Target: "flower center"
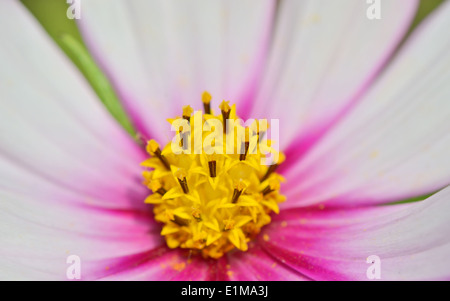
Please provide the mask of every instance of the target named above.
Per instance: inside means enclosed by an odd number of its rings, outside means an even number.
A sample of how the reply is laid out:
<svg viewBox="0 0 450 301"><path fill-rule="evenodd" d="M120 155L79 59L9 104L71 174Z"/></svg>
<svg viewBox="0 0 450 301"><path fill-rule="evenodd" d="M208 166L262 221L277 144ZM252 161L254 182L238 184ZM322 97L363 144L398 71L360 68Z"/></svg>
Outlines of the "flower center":
<svg viewBox="0 0 450 301"><path fill-rule="evenodd" d="M255 121L248 127L243 126L236 114L236 108L223 101L220 105L220 114L215 115L210 105L211 97L208 92L204 92L202 99L204 107L204 116L201 111L195 112L188 106L184 107L182 117L169 120L173 127L179 120L183 126L176 130L176 137L162 149L155 140L148 141L147 152L152 156L141 164L146 168L143 172L144 183L153 193L146 198L145 202L153 205L156 220L164 224L161 233L170 248L186 248L202 254L206 258L219 258L227 252L236 248L242 251L248 250L248 242L256 237L263 227L271 222L270 214L279 212L278 204L286 199L279 193L280 183L284 178L275 172L277 167L284 161L284 155L274 150L272 141L262 138L268 128L267 122ZM270 156L273 160L270 165L261 163ZM234 121L234 127L230 127L228 120ZM199 151L198 145L204 148Z"/></svg>

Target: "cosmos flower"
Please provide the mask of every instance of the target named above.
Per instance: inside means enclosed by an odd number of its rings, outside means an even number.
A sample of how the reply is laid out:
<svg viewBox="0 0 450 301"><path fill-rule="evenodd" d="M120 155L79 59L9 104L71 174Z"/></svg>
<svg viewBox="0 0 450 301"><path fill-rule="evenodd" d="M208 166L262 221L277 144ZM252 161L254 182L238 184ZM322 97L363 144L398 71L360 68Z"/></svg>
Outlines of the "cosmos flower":
<svg viewBox="0 0 450 301"><path fill-rule="evenodd" d="M0 4L0 279L65 280L68 256L75 255L81 259L81 280L367 280L368 258L380 258L382 280L449 279L450 223L450 166L447 154L450 147L450 34L450 3L444 3L402 43L416 11L416 0L383 1L381 20L368 20L365 1L242 1L84 1L79 26L89 50L112 83L138 134L151 140L147 150L125 131L103 106L83 76L18 1L4 0ZM221 118L218 108L222 98L236 104L235 113L244 118L279 119L280 149L287 159L269 176L286 181L269 185L267 192L244 194L251 183L236 183L237 198L228 181L208 180L208 161L179 171L174 154L163 153L173 134L166 119L181 115L184 105L202 109L201 95L206 89L213 97L203 99ZM202 195L196 179L222 190L224 211L246 199L249 208L261 206L265 211L254 214L266 218L262 224L254 223L250 208L242 218L222 217L206 227L206 222L214 217L205 208L172 214L188 221L188 225L169 214L159 216L158 208L176 210L164 196L172 188L172 198L183 198L185 194ZM205 227L187 237L168 235L201 221ZM223 157L217 158L217 178L230 176L220 167ZM250 177L263 177L267 167L257 167ZM220 249L203 251L210 236L209 246L220 240ZM148 172L163 172L160 183ZM249 223L256 227L251 238L247 236ZM164 155L170 166L167 170L159 157ZM419 202L400 202L411 198L426 198ZM141 162L147 162L151 169L145 170ZM168 232L161 231L170 224Z"/></svg>

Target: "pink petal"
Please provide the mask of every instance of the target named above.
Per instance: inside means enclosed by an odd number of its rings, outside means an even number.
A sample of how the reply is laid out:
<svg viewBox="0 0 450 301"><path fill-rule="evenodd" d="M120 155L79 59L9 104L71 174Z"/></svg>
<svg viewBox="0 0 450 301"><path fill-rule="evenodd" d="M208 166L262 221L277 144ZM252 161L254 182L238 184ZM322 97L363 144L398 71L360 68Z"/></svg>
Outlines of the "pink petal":
<svg viewBox="0 0 450 301"><path fill-rule="evenodd" d="M189 256L189 251L181 249L171 250L164 246L161 246L150 251L135 255L125 259L121 262L111 265L111 273L107 276L100 279L105 280L149 281L147 280L158 281L189 281L210 280L210 275L209 271L210 267L213 262L205 260L201 257L197 256Z"/></svg>
<svg viewBox="0 0 450 301"><path fill-rule="evenodd" d="M448 235L450 224L448 213L450 209L450 187L421 202L398 205L352 209L319 208L315 207L291 209L283 211L266 230L264 234L270 237L269 242L259 239L263 247L275 257L300 272L313 279L322 280L368 280L366 273L370 265L366 261L369 256L376 255L381 259L381 280L427 280L450 279L450 263L448 256L450 249L450 239Z"/></svg>
<svg viewBox="0 0 450 301"><path fill-rule="evenodd" d="M450 146L450 104L448 100L450 96L450 55L448 51L450 44L450 37L447 33L450 23L450 3L445 3L412 36L380 79L343 122L335 126L326 137L292 168L286 173L286 177L293 179L286 193L291 202L285 206L296 206L324 202L343 205L369 204L399 200L427 194L442 188L450 183L450 167L447 163Z"/></svg>
<svg viewBox="0 0 450 301"><path fill-rule="evenodd" d="M110 1L106 11L102 1L91 0L83 4L83 15L79 23L84 38L90 50L115 85L124 104L142 133L164 142L170 139L170 126L165 120L170 117L181 114L181 105L189 104L201 109L201 94L206 89L213 95L215 107L223 98L242 103L243 108L253 95L267 49L274 9L275 1L199 1Z"/></svg>
<svg viewBox="0 0 450 301"><path fill-rule="evenodd" d="M252 115L260 117L280 118L280 137L281 148L286 150L287 163L291 164L306 152L331 127L344 116L353 105L357 103L391 56L408 29L417 7L418 1L403 0L386 1L382 5L382 15L380 20L369 20L366 13L371 4L358 0L341 1L325 0L320 1L314 0L304 1L289 0L280 2L280 9L269 59L255 104Z"/></svg>
<svg viewBox="0 0 450 301"><path fill-rule="evenodd" d="M78 255L82 262L82 277L95 277L94 271L104 267L95 265L152 249L162 243L158 227L152 222L151 213L143 201L147 191L140 183L140 164L144 154L104 108L82 76L43 30L38 23L18 1L6 0L0 2L0 66L0 107L0 230L0 278L9 280L24 279L45 280L66 279L66 258L70 255Z"/></svg>
<svg viewBox="0 0 450 301"><path fill-rule="evenodd" d="M34 173L47 180L71 190L84 193L93 198L109 198L101 202L103 206L128 208L130 195L143 193L144 189L140 186L140 168L139 164L144 157L143 153L104 108L81 74L75 69L73 65L39 26L21 6L11 1L6 1L2 6L0 35L4 43L0 50L1 70L0 74L2 83L0 120L1 136L0 152L4 160L10 160L25 171ZM21 27L15 26L18 22L24 23Z"/></svg>
<svg viewBox="0 0 450 301"><path fill-rule="evenodd" d="M220 276L218 280L247 281L297 281L308 280L308 277L305 276L286 265L260 247L258 244L252 243L249 250L246 252L242 252L238 251L228 254L225 261L219 262L222 266L217 275ZM226 267L223 267L224 262Z"/></svg>

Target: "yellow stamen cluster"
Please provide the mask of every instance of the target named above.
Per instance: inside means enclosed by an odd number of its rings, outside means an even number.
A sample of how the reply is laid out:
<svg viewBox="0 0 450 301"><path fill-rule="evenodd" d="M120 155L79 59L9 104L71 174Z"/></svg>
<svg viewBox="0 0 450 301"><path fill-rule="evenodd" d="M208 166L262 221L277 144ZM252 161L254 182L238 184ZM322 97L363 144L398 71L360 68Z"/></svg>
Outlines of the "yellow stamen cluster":
<svg viewBox="0 0 450 301"><path fill-rule="evenodd" d="M170 248L188 248L200 253L206 258L219 258L227 252L236 248L242 251L248 250L248 242L258 235L262 227L270 223L271 219L270 214L279 212L278 204L286 199L279 192L282 176L275 172L276 167L285 159L282 153L278 154L279 160L273 165L262 165L261 160L264 156L258 143L255 151L247 153L248 147L248 129L246 133L245 155L238 153L238 148L242 148L235 139L233 154L227 154L225 149L227 142L226 136L235 134L226 132L224 123L223 154L187 153L173 154L170 142L162 150L156 141L150 140L147 145L147 152L152 156L141 164L146 168L143 172L144 184L153 192L144 202L154 205L155 220L164 224L161 233ZM224 122L227 118L237 120L235 104L230 107L227 101L220 104L221 113L216 116L210 106L211 95L205 91L202 97L205 113L202 117L203 125L207 119L215 118ZM190 107L184 107L182 117L190 121L195 115ZM201 132L203 141L210 132ZM257 139L266 128L257 131ZM195 131L191 121L191 134Z"/></svg>

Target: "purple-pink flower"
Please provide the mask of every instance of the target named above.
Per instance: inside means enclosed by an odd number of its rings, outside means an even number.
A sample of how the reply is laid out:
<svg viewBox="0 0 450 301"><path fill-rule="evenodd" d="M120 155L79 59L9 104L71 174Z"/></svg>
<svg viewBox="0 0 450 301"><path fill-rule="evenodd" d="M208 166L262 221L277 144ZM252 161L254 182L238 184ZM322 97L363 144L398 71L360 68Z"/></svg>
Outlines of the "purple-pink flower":
<svg viewBox="0 0 450 301"><path fill-rule="evenodd" d="M19 1L5 0L0 2L0 229L0 280L67 280L68 256L75 255L81 259L81 280L367 280L371 255L380 258L381 280L437 280L450 278L450 217L450 85L450 4L447 0L404 40L416 11L417 0L383 1L381 20L367 19L365 1L288 0L272 1L136 1L83 1L81 17L78 24L87 47L111 82L138 133L166 145L173 136L166 119L180 114L184 104L202 109L200 97L205 89L213 95L213 106L223 99L235 102L242 118L277 118L280 125L280 148L287 158L278 170L286 180L280 187L287 199L257 237L248 242L248 251L233 250L218 259L204 258L181 248L170 249L161 234L161 224L156 222L150 205L143 203L150 191L142 184L142 163L147 157L144 147L129 135L108 112L83 76ZM423 197L424 201L396 204L401 200Z"/></svg>

